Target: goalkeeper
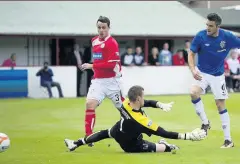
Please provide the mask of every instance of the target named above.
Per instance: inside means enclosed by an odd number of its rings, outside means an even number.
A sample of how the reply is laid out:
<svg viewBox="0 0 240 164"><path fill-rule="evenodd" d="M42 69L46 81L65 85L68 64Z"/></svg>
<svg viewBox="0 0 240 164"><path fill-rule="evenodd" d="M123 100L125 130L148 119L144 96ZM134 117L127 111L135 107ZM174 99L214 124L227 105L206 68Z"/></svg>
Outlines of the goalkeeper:
<svg viewBox="0 0 240 164"><path fill-rule="evenodd" d="M171 110L173 103L165 104L157 101L149 100L144 100L144 89L140 86L134 86L129 89L128 94L128 98L123 103L121 109L120 107L121 118L112 128L96 132L88 136L75 141L68 139L64 140L66 145L70 151L73 151L80 146L100 141L104 139L110 138L114 138L115 140L125 152L133 153L146 152L168 152L175 151L179 148L175 145L167 143L164 139L157 143L153 143L145 140L143 140L143 133L149 136L153 135L160 136L164 138L198 141L203 139L206 137L206 133L204 130L196 129L194 131L185 133L172 132L168 131L154 123L145 113L141 107L148 107L159 108L165 111Z"/></svg>

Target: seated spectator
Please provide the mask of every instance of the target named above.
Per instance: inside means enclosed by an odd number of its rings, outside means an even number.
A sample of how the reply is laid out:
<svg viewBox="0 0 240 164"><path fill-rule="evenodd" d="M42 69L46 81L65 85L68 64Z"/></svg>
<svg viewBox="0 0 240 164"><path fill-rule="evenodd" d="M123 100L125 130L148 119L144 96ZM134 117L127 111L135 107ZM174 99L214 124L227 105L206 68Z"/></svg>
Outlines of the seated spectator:
<svg viewBox="0 0 240 164"><path fill-rule="evenodd" d="M176 54L174 55L173 56L173 65L176 66L184 66L185 64L184 55L183 54L183 50L178 50Z"/></svg>
<svg viewBox="0 0 240 164"><path fill-rule="evenodd" d="M171 66L172 64L172 54L169 50L169 45L170 44L166 43L163 45L163 49L159 54L159 62L161 66Z"/></svg>
<svg viewBox="0 0 240 164"><path fill-rule="evenodd" d="M9 59L6 59L2 64L3 67L16 67L16 54L14 53L12 53Z"/></svg>
<svg viewBox="0 0 240 164"><path fill-rule="evenodd" d="M44 67L37 72L36 76L40 76L40 84L42 87L46 87L48 91L50 99L51 98L53 97L51 88L56 86L58 90L59 94L59 97L63 97L63 95L61 87L59 83L58 82L54 82L52 78L54 76L53 73L52 68L51 70L48 66L48 62L44 62Z"/></svg>
<svg viewBox="0 0 240 164"><path fill-rule="evenodd" d="M121 56L121 64L124 66L133 66L134 64L134 58L133 51L131 47L127 47L127 52L122 55Z"/></svg>
<svg viewBox="0 0 240 164"><path fill-rule="evenodd" d="M134 60L133 60L135 65L140 66L144 64L144 54L142 52L142 48L138 46L137 48L136 46L136 51L134 56Z"/></svg>
<svg viewBox="0 0 240 164"><path fill-rule="evenodd" d="M230 74L230 70L227 62L225 59L224 64L224 73L225 77L226 85L227 88L230 93L234 92L233 88L233 84L232 79Z"/></svg>
<svg viewBox="0 0 240 164"><path fill-rule="evenodd" d="M240 64L238 58L238 52L234 50L230 52L230 57L227 61L228 65L230 69L230 74L232 78L233 85L233 89L235 89L235 90L239 88L238 84L239 86L240 72Z"/></svg>
<svg viewBox="0 0 240 164"><path fill-rule="evenodd" d="M154 47L153 47L150 55L149 56L148 63L151 65L159 66L160 64L158 59L159 53L158 48Z"/></svg>

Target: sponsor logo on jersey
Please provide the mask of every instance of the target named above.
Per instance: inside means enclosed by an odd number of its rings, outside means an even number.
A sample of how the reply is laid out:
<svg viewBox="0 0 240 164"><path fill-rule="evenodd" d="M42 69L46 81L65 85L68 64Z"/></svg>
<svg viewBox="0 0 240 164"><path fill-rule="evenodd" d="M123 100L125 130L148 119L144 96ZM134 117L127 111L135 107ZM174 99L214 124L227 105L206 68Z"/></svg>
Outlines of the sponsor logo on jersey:
<svg viewBox="0 0 240 164"><path fill-rule="evenodd" d="M151 126L153 122L151 121L153 120L150 120L147 125L149 128Z"/></svg>
<svg viewBox="0 0 240 164"><path fill-rule="evenodd" d="M102 53L93 53L93 59L103 59L103 57Z"/></svg>

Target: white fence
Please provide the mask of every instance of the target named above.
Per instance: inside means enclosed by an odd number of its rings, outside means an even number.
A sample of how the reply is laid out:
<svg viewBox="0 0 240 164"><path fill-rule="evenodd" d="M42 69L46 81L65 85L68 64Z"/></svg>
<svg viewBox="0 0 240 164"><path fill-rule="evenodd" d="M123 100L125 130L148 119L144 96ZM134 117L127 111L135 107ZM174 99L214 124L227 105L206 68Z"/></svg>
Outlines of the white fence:
<svg viewBox="0 0 240 164"><path fill-rule="evenodd" d="M76 71L76 67L49 67L52 69L54 76L53 75L53 80L60 83L61 85L64 96L69 98L72 97L76 97L76 75L77 75ZM46 98L48 97L48 93L46 89L40 86L40 77L37 77L36 74L41 68L42 67L17 67L13 69L27 69L28 71L28 97L33 98ZM52 87L53 96L55 97L59 97L58 94L57 88L55 86L53 89ZM1 71L3 69L10 69L8 68L0 67Z"/></svg>
<svg viewBox="0 0 240 164"><path fill-rule="evenodd" d="M145 95L151 95L172 94L189 94L189 92L190 88L194 81L194 80L188 67L186 66L172 66L166 67L162 66L158 67L151 66L147 67L124 67L123 70L123 77L122 82L123 80L124 93L127 93L128 89L133 85L141 85L145 90Z"/></svg>
<svg viewBox="0 0 240 164"><path fill-rule="evenodd" d="M184 66L174 67L166 67L162 66L158 67L150 66L144 67L123 67L122 73L123 71L122 83L123 81L124 94L126 94L129 88L134 85L140 85L145 88L145 95L150 95L173 94L189 94L189 89L193 82L193 79L188 67ZM61 84L64 96L69 98L76 97L76 67L51 67L53 71L54 75L53 79ZM37 71L42 67L16 67L15 69L28 69L28 97L35 98L47 98L48 94L46 89L40 86L40 78L36 76ZM58 92L56 88L52 88L53 94L54 97L58 97ZM86 87L85 76L82 79L83 83L80 87ZM0 68L1 69L9 69L7 68Z"/></svg>

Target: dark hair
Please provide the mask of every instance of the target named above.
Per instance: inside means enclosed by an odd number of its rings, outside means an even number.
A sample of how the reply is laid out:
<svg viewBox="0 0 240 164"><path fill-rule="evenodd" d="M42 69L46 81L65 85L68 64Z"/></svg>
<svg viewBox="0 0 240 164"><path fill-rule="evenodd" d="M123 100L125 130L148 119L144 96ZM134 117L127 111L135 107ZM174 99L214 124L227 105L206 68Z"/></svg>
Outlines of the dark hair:
<svg viewBox="0 0 240 164"><path fill-rule="evenodd" d="M104 16L100 16L97 21L98 22L107 23L108 27L110 27L110 22L109 18Z"/></svg>
<svg viewBox="0 0 240 164"><path fill-rule="evenodd" d="M136 85L134 86L133 86L129 89L128 93L128 97L131 102L135 102L136 101L138 96L142 96L143 92L141 91L144 91L144 88L140 86Z"/></svg>
<svg viewBox="0 0 240 164"><path fill-rule="evenodd" d="M217 14L215 13L210 13L209 15L208 13L207 19L210 21L214 21L215 22L217 26L221 25L222 21L221 17Z"/></svg>
<svg viewBox="0 0 240 164"><path fill-rule="evenodd" d="M190 40L185 40L185 43L190 42Z"/></svg>
<svg viewBox="0 0 240 164"><path fill-rule="evenodd" d="M14 56L16 56L15 52L14 54L13 52L10 57L12 60Z"/></svg>

